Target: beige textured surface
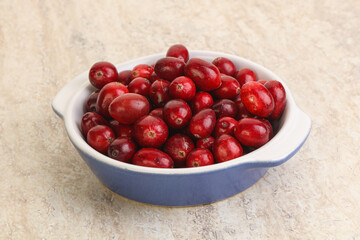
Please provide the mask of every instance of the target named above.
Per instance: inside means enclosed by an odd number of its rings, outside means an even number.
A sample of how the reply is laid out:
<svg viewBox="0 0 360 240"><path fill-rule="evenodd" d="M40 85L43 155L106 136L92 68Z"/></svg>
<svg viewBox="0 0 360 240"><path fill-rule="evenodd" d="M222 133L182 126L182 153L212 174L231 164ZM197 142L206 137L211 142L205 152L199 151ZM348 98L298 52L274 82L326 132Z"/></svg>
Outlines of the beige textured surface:
<svg viewBox="0 0 360 240"><path fill-rule="evenodd" d="M0 239L360 239L360 165L359 161L360 83L360 4L359 0L297 1L176 1L23 1L1 0L0 5L0 209ZM185 208L168 208L145 205L117 196L101 185L73 148L66 136L62 122L51 110L50 103L57 92L76 75L86 70L95 62L103 59L116 63L164 51L173 43L183 43L190 49L221 51L242 56L270 68L285 80L300 108L311 116L313 123L311 135L302 149L288 162L270 170L263 179L251 188L231 198L209 205Z"/></svg>

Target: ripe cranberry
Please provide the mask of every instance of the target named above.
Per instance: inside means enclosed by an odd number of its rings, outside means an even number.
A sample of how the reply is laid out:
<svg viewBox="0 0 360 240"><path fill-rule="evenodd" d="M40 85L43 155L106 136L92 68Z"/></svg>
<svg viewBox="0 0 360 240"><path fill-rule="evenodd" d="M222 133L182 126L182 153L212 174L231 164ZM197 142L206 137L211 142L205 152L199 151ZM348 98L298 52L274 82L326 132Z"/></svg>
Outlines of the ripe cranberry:
<svg viewBox="0 0 360 240"><path fill-rule="evenodd" d="M132 78L131 77L131 72L133 71L129 70L125 70L120 72L119 71L118 78L118 82L123 83L121 84L127 85L131 82Z"/></svg>
<svg viewBox="0 0 360 240"><path fill-rule="evenodd" d="M187 103L184 100L180 99L173 99L175 100L171 100L166 103L163 109L163 116L166 123L171 127L176 129L184 127L190 120L192 116L191 110Z"/></svg>
<svg viewBox="0 0 360 240"><path fill-rule="evenodd" d="M235 73L235 77L239 83L240 83L241 87L246 83L252 81L256 81L257 79L256 75L255 74L252 70L247 68L243 68Z"/></svg>
<svg viewBox="0 0 360 240"><path fill-rule="evenodd" d="M205 148L211 150L213 145L215 141L214 137L210 136L209 137L198 139L196 143L196 148Z"/></svg>
<svg viewBox="0 0 360 240"><path fill-rule="evenodd" d="M211 107L213 103L213 99L211 95L209 93L205 92L197 92L192 100L191 99L190 106L193 114L195 114L201 110L206 109L204 108L209 108Z"/></svg>
<svg viewBox="0 0 360 240"><path fill-rule="evenodd" d="M239 120L243 118L250 117L254 117L254 115L249 112L244 105L241 99L241 95L239 93L239 95L235 97L234 101L237 107L238 111L236 119Z"/></svg>
<svg viewBox="0 0 360 240"><path fill-rule="evenodd" d="M157 108L153 110L149 113L149 115L161 118L161 119L165 119L163 117L163 108Z"/></svg>
<svg viewBox="0 0 360 240"><path fill-rule="evenodd" d="M234 133L234 129L237 124L238 121L233 118L229 117L223 117L219 119L218 119L216 123L214 131L214 135L216 138L224 134L232 135L233 137Z"/></svg>
<svg viewBox="0 0 360 240"><path fill-rule="evenodd" d="M197 58L191 58L187 63L184 68L185 75L193 80L196 86L199 90L206 91L211 91L217 89L221 84L221 80L220 73L217 67L211 63L208 62L204 60Z"/></svg>
<svg viewBox="0 0 360 240"><path fill-rule="evenodd" d="M166 124L161 118L156 117L148 115L141 117L139 120L134 123L134 134L133 134L136 141L143 147L159 147L163 145L167 139L169 134L168 126Z"/></svg>
<svg viewBox="0 0 360 240"><path fill-rule="evenodd" d="M156 80L151 86L150 88L149 97L154 105L160 107L164 106L166 102L168 102L170 99L169 88L170 82L165 80Z"/></svg>
<svg viewBox="0 0 360 240"><path fill-rule="evenodd" d="M186 166L189 167L198 167L203 166L210 165L214 164L214 159L212 154L210 150L203 148L196 148L189 153L186 162Z"/></svg>
<svg viewBox="0 0 360 240"><path fill-rule="evenodd" d="M112 158L122 162L129 162L136 151L136 145L131 139L124 137L118 137L112 142L108 148L107 155Z"/></svg>
<svg viewBox="0 0 360 240"><path fill-rule="evenodd" d="M96 103L100 90L95 90L97 91L92 92L88 97L85 104L85 110L88 112L96 112Z"/></svg>
<svg viewBox="0 0 360 240"><path fill-rule="evenodd" d="M186 63L188 61L189 57L189 53L187 49L184 45L180 44L174 44L176 45L172 45L168 50L166 54L166 57L173 57L178 58L182 60Z"/></svg>
<svg viewBox="0 0 360 240"><path fill-rule="evenodd" d="M109 125L114 131L116 136L119 137L123 137L132 138L132 132L133 130L132 125L124 124L122 124L115 120L111 120L109 123Z"/></svg>
<svg viewBox="0 0 360 240"><path fill-rule="evenodd" d="M131 78L134 79L140 77L142 77L148 79L154 71L153 67L150 66L146 64L138 64L140 65L136 65L132 70L131 74Z"/></svg>
<svg viewBox="0 0 360 240"><path fill-rule="evenodd" d="M127 93L118 97L112 101L109 107L109 112L112 117L120 123L127 124L132 124L141 117L149 113L150 107L148 100L144 96L134 93Z"/></svg>
<svg viewBox="0 0 360 240"><path fill-rule="evenodd" d="M112 63L106 62L96 62L91 68L89 72L89 79L91 84L95 87L99 89L100 89L107 84L111 82L114 82L118 80L118 73L116 68Z"/></svg>
<svg viewBox="0 0 360 240"><path fill-rule="evenodd" d="M269 80L271 81L267 81L264 85L269 91L273 97L275 105L274 109L270 116L268 117L271 119L279 119L284 110L286 103L286 93L284 88L282 84L278 81L274 80Z"/></svg>
<svg viewBox="0 0 360 240"><path fill-rule="evenodd" d="M115 134L111 128L105 125L96 125L88 131L87 136L87 143L96 150L104 154L106 154L107 150L109 146L115 138Z"/></svg>
<svg viewBox="0 0 360 240"><path fill-rule="evenodd" d="M273 128L270 122L266 119L258 119L261 121L265 124L268 129L269 133L269 141L273 136Z"/></svg>
<svg viewBox="0 0 360 240"><path fill-rule="evenodd" d="M106 118L110 118L109 109L108 111L109 106L114 99L123 94L128 93L128 90L125 85L122 84L118 82L112 82L107 84L100 90L98 98L97 97L96 108L97 112Z"/></svg>
<svg viewBox="0 0 360 240"><path fill-rule="evenodd" d="M150 76L148 79L151 83L155 82L157 80L161 80L159 76L155 73L155 70Z"/></svg>
<svg viewBox="0 0 360 240"><path fill-rule="evenodd" d="M224 117L230 117L235 118L237 114L237 108L236 104L232 101L228 99L220 99L213 104L211 108L214 110L217 119Z"/></svg>
<svg viewBox="0 0 360 240"><path fill-rule="evenodd" d="M166 80L171 81L177 77L183 75L184 65L185 67L185 62L182 60L178 58L172 57L166 57L158 60L155 65L155 69L154 67L156 73L161 79L165 79Z"/></svg>
<svg viewBox="0 0 360 240"><path fill-rule="evenodd" d="M129 92L132 93L136 93L144 96L147 97L149 96L149 93L151 85L150 81L145 78L141 77L139 77L134 79L129 83L128 88Z"/></svg>
<svg viewBox="0 0 360 240"><path fill-rule="evenodd" d="M270 132L266 124L260 120L259 119L251 118L246 118L239 120L239 121L235 128L234 132L235 136L240 143L246 146L255 147L259 147L263 145L269 141L270 137Z"/></svg>
<svg viewBox="0 0 360 240"><path fill-rule="evenodd" d="M265 86L258 82L253 81L251 82L245 83L241 89L241 98L244 105L249 112L259 117L268 117L273 111L275 106L273 97L269 91Z"/></svg>
<svg viewBox="0 0 360 240"><path fill-rule="evenodd" d="M132 159L132 163L136 165L148 167L163 168L173 168L174 164L174 163L170 156L169 156L165 153L155 148L144 148L135 153Z"/></svg>
<svg viewBox="0 0 360 240"><path fill-rule="evenodd" d="M184 76L180 76L180 77L175 78L171 83L169 87L169 92L171 97L175 98L179 98L185 100L185 101L189 101L195 96L196 92L196 88L194 82L189 78Z"/></svg>
<svg viewBox="0 0 360 240"><path fill-rule="evenodd" d="M221 77L222 82L220 87L213 91L213 93L217 98L222 99L231 99L236 97L240 92L240 85L238 81L234 78L230 76L224 75Z"/></svg>
<svg viewBox="0 0 360 240"><path fill-rule="evenodd" d="M108 125L108 123L102 116L97 113L93 112L88 112L84 114L81 120L81 127L82 133L86 136L89 130L93 127L97 125Z"/></svg>
<svg viewBox="0 0 360 240"><path fill-rule="evenodd" d="M213 131L216 121L216 117L215 112L211 109L203 109L195 115L193 117L190 122L190 130L193 135L197 138L202 138L209 137Z"/></svg>
<svg viewBox="0 0 360 240"><path fill-rule="evenodd" d="M230 59L223 57L218 57L214 59L212 63L213 64L219 69L220 73L221 73L225 74L229 76L233 76L236 71L236 68L234 64Z"/></svg>
<svg viewBox="0 0 360 240"><path fill-rule="evenodd" d="M195 147L193 141L187 136L183 134L175 134L167 140L164 146L164 151L172 158L174 162L176 167L181 167L186 165L186 159L188 155Z"/></svg>
<svg viewBox="0 0 360 240"><path fill-rule="evenodd" d="M260 80L256 81L264 85L267 81L268 83L268 80Z"/></svg>
<svg viewBox="0 0 360 240"><path fill-rule="evenodd" d="M243 150L239 142L233 137L227 134L223 134L218 138L216 139L213 147L213 151L215 159L217 163L228 161L234 159L243 155Z"/></svg>

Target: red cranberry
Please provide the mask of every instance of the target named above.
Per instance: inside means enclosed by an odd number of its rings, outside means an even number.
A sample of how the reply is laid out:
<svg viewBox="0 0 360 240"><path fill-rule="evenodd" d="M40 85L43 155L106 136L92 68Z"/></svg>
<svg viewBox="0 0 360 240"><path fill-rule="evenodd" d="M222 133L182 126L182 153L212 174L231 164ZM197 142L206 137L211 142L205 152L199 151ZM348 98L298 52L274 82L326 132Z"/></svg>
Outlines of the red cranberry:
<svg viewBox="0 0 360 240"><path fill-rule="evenodd" d="M136 151L136 145L131 139L124 137L118 137L112 142L108 148L107 152L108 156L119 161L124 162L129 162Z"/></svg>
<svg viewBox="0 0 360 240"><path fill-rule="evenodd" d="M99 89L100 89L107 84L111 82L114 82L118 80L118 73L116 68L112 63L106 62L96 62L91 68L89 72L89 79L91 84L95 87Z"/></svg>
<svg viewBox="0 0 360 240"><path fill-rule="evenodd" d="M128 93L128 90L125 85L122 84L118 82L113 82L108 84L107 84L100 90L98 98L97 97L96 108L97 112L106 118L110 118L109 109L108 111L109 106L114 99L123 94Z"/></svg>
<svg viewBox="0 0 360 240"><path fill-rule="evenodd" d="M161 119L165 119L163 117L163 108L157 108L153 110L149 113L149 115L161 118Z"/></svg>
<svg viewBox="0 0 360 240"><path fill-rule="evenodd" d="M286 93L284 88L282 84L278 81L274 80L267 81L264 85L269 91L273 97L275 105L274 110L269 117L271 119L279 119L283 112L286 104Z"/></svg>
<svg viewBox="0 0 360 240"><path fill-rule="evenodd" d="M164 144L168 137L169 133L168 127L164 121L160 118L148 115L142 117L137 121L135 122L134 127L134 134L133 134L136 141L143 147L154 147L156 148L161 146Z"/></svg>
<svg viewBox="0 0 360 240"><path fill-rule="evenodd" d="M132 78L131 77L131 72L133 71L129 70L125 70L120 72L119 73L118 78L118 82L123 83L121 84L127 85L131 82Z"/></svg>
<svg viewBox="0 0 360 240"><path fill-rule="evenodd" d="M180 44L174 44L176 45L172 45L168 50L166 54L166 57L173 57L178 58L182 60L186 63L188 61L189 57L189 53L187 49L184 45Z"/></svg>
<svg viewBox="0 0 360 240"><path fill-rule="evenodd" d="M217 163L228 161L234 159L243 155L243 150L239 142L233 137L227 134L223 134L218 138L216 140L213 147L213 151L215 159Z"/></svg>
<svg viewBox="0 0 360 240"><path fill-rule="evenodd" d="M241 95L239 94L234 100L235 103L237 107L238 111L238 113L236 119L239 120L243 118L250 117L254 117L254 115L249 112L244 105L241 99Z"/></svg>
<svg viewBox="0 0 360 240"><path fill-rule="evenodd" d="M190 120L192 116L192 114L190 108L186 102L184 100L180 99L175 99L167 102L164 107L163 112L164 119L167 124L171 127L176 129L184 127Z"/></svg>
<svg viewBox="0 0 360 240"><path fill-rule="evenodd" d="M108 125L108 122L100 115L94 112L88 112L84 114L81 120L81 127L82 133L86 136L89 130L93 127L97 125Z"/></svg>
<svg viewBox="0 0 360 240"><path fill-rule="evenodd" d="M221 80L220 73L217 67L211 63L208 62L204 60L197 58L191 58L187 63L184 68L185 75L193 80L197 88L203 91L211 91L217 89L221 84Z"/></svg>
<svg viewBox="0 0 360 240"><path fill-rule="evenodd" d="M249 112L259 117L268 117L273 111L275 106L273 97L272 96L268 89L263 85L261 83L252 81L245 84L241 89L241 98L244 105Z"/></svg>
<svg viewBox="0 0 360 240"><path fill-rule="evenodd" d="M223 57L218 57L214 59L212 63L213 64L219 69L220 73L227 74L225 75L233 76L236 71L236 68L234 64L230 59Z"/></svg>
<svg viewBox="0 0 360 240"><path fill-rule="evenodd" d="M156 80L151 86L150 88L149 97L154 105L160 107L164 106L166 102L168 102L170 99L169 88L170 83L169 81L161 80Z"/></svg>
<svg viewBox="0 0 360 240"><path fill-rule="evenodd" d="M149 93L151 85L150 81L145 78L141 77L139 77L134 79L129 83L128 88L129 92L132 93L136 93L144 96L147 97L149 96Z"/></svg>
<svg viewBox="0 0 360 240"><path fill-rule="evenodd" d="M260 80L256 81L264 85L267 81L268 83L268 80Z"/></svg>
<svg viewBox="0 0 360 240"><path fill-rule="evenodd" d="M195 114L201 110L208 108L210 108L213 104L213 99L211 95L209 93L205 92L197 92L192 100L191 99L190 106L193 114Z"/></svg>
<svg viewBox="0 0 360 240"><path fill-rule="evenodd" d="M252 81L256 81L257 79L256 75L255 74L252 70L247 68L243 68L235 73L235 77L239 83L240 83L241 87L246 83Z"/></svg>
<svg viewBox="0 0 360 240"><path fill-rule="evenodd" d="M197 148L193 150L189 153L189 154L186 161L186 166L189 167L198 167L203 166L210 165L214 164L214 159L212 154L210 150L203 148Z"/></svg>
<svg viewBox="0 0 360 240"><path fill-rule="evenodd" d="M169 92L171 97L175 98L179 98L185 100L185 101L189 101L195 96L196 92L196 88L194 82L189 78L184 76L180 76L180 77L175 78L171 83L169 87Z"/></svg>
<svg viewBox="0 0 360 240"><path fill-rule="evenodd" d="M161 80L159 76L155 73L155 70L150 76L148 79L151 83L155 82L157 80Z"/></svg>
<svg viewBox="0 0 360 240"><path fill-rule="evenodd" d="M106 154L107 151L109 146L115 138L115 134L111 128L105 125L96 125L88 131L87 136L87 141L89 145L99 152Z"/></svg>
<svg viewBox="0 0 360 240"><path fill-rule="evenodd" d="M100 90L95 90L97 91L92 92L87 99L85 105L85 110L88 112L96 112L96 103Z"/></svg>
<svg viewBox="0 0 360 240"><path fill-rule="evenodd" d="M224 117L230 117L235 118L237 114L237 108L236 104L232 101L228 99L223 99L219 100L214 103L211 108L214 110L217 119Z"/></svg>
<svg viewBox="0 0 360 240"><path fill-rule="evenodd" d="M163 168L173 168L174 164L174 163L170 156L169 156L165 153L155 148L144 148L135 153L132 159L132 163L136 165L148 167Z"/></svg>
<svg viewBox="0 0 360 240"><path fill-rule="evenodd" d="M216 117L215 112L211 109L203 109L195 115L193 117L190 122L190 130L193 135L197 138L202 138L209 137L213 131L216 121Z"/></svg>
<svg viewBox="0 0 360 240"><path fill-rule="evenodd" d="M158 76L162 79L166 80L171 81L177 77L183 75L183 70L185 65L184 61L178 58L170 57L166 57L158 60L155 65L155 71Z"/></svg>
<svg viewBox="0 0 360 240"><path fill-rule="evenodd" d="M217 98L222 99L231 99L237 96L240 92L240 85L238 81L234 78L230 76L224 75L221 77L222 82L220 87L213 91L213 93Z"/></svg>
<svg viewBox="0 0 360 240"><path fill-rule="evenodd" d="M127 124L131 124L141 117L149 113L150 107L148 100L144 96L134 93L127 93L120 96L113 100L109 107L109 112L112 117L120 123Z"/></svg>
<svg viewBox="0 0 360 240"><path fill-rule="evenodd" d="M245 118L240 120L235 128L234 132L235 136L240 143L246 146L255 147L259 147L263 145L269 141L270 137L270 133L268 128L265 123L258 119L252 118Z"/></svg>
<svg viewBox="0 0 360 240"><path fill-rule="evenodd" d="M268 129L269 133L269 141L273 136L273 128L270 122L266 119L258 119L261 121L265 124Z"/></svg>
<svg viewBox="0 0 360 240"><path fill-rule="evenodd" d="M223 134L234 135L234 129L237 124L238 121L233 118L229 117L223 117L219 119L218 119L216 123L214 132L214 136L217 137L221 136Z"/></svg>
<svg viewBox="0 0 360 240"><path fill-rule="evenodd" d="M174 162L176 167L181 167L186 165L186 159L188 155L195 147L193 141L187 136L183 134L175 134L167 140L164 146L164 151L172 158Z"/></svg>
<svg viewBox="0 0 360 240"><path fill-rule="evenodd" d="M196 143L196 148L205 148L211 150L213 145L215 141L214 137L210 136L209 137L198 139Z"/></svg>
<svg viewBox="0 0 360 240"><path fill-rule="evenodd" d="M150 66L146 64L139 64L134 67L131 73L131 78L134 79L140 77L142 77L148 79L154 71L153 67Z"/></svg>
<svg viewBox="0 0 360 240"><path fill-rule="evenodd" d="M132 132L133 130L132 125L124 124L122 124L115 120L111 120L109 123L109 125L114 131L116 136L119 137L123 137L132 138Z"/></svg>

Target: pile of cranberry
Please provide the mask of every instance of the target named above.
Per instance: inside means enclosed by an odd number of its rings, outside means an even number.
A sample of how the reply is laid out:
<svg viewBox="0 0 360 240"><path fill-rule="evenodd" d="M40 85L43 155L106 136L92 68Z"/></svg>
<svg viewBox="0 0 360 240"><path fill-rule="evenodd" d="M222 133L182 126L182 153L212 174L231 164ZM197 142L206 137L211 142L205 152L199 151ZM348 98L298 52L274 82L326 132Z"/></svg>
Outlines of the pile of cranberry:
<svg viewBox="0 0 360 240"><path fill-rule="evenodd" d="M160 59L152 65L140 64L129 70L118 72L115 66L108 62L99 62L94 64L89 71L89 81L97 90L90 94L85 104L86 112L81 119L81 129L88 144L96 150L116 160L142 166L162 168L183 167L198 167L231 160L262 146L270 140L274 133L273 128L285 108L286 98L285 88L278 80L258 80L256 75L251 69L245 68L237 70L233 62L227 58L221 57L215 58L212 63L198 58L189 58L189 53L185 46L178 44L170 47L167 52L166 57Z"/></svg>

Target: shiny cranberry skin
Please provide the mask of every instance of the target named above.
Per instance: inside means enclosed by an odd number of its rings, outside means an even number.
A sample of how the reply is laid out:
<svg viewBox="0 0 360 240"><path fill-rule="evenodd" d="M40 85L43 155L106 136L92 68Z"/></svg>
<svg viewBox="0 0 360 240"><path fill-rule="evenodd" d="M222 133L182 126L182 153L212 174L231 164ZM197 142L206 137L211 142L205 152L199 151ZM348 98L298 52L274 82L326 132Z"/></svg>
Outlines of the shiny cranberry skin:
<svg viewBox="0 0 360 240"><path fill-rule="evenodd" d="M131 74L131 78L134 79L140 77L142 77L148 79L154 71L154 68L152 66L145 64L138 64L140 65L136 65L132 70Z"/></svg>
<svg viewBox="0 0 360 240"><path fill-rule="evenodd" d="M260 118L259 120L263 122L266 126L268 128L269 134L269 141L273 136L273 128L270 122L266 119L264 119Z"/></svg>
<svg viewBox="0 0 360 240"><path fill-rule="evenodd" d="M246 146L253 147L259 147L263 145L269 141L270 137L270 132L267 125L262 121L258 119L252 118L246 118L239 120L239 121L235 128L234 133L237 140L242 144Z"/></svg>
<svg viewBox="0 0 360 240"><path fill-rule="evenodd" d="M236 71L236 68L234 64L230 59L223 57L218 57L214 59L212 63L213 64L219 69L220 73L227 74L225 75L233 76Z"/></svg>
<svg viewBox="0 0 360 240"><path fill-rule="evenodd" d="M134 123L133 129L134 133L133 135L136 141L143 147L154 147L156 148L162 146L168 138L169 132L168 127L164 121L160 118L148 115L142 117Z"/></svg>
<svg viewBox="0 0 360 240"><path fill-rule="evenodd" d="M100 90L95 90L97 91L92 92L88 97L85 103L85 110L88 112L96 112L96 103Z"/></svg>
<svg viewBox="0 0 360 240"><path fill-rule="evenodd" d="M169 90L170 82L165 80L156 80L151 86L150 88L149 97L152 102L155 106L160 107L164 106L166 102L168 102L171 98L169 92Z"/></svg>
<svg viewBox="0 0 360 240"><path fill-rule="evenodd" d="M268 80L260 80L256 81L264 85L267 81L268 83Z"/></svg>
<svg viewBox="0 0 360 240"><path fill-rule="evenodd" d="M139 77L134 79L129 83L128 88L129 92L132 93L136 93L144 96L147 97L149 96L149 93L151 85L150 81L145 78L141 77Z"/></svg>
<svg viewBox="0 0 360 240"><path fill-rule="evenodd" d="M252 81L256 81L257 79L256 75L255 74L252 70L247 68L244 68L236 72L234 77L236 78L239 83L240 83L241 87L246 83Z"/></svg>
<svg viewBox="0 0 360 240"><path fill-rule="evenodd" d="M155 73L162 79L166 80L171 81L177 77L183 75L184 65L185 67L185 62L182 60L178 58L172 57L166 57L158 60L155 65L154 70L155 68Z"/></svg>
<svg viewBox="0 0 360 240"><path fill-rule="evenodd" d="M119 71L118 78L118 82L123 83L121 84L127 85L131 82L132 78L131 77L131 72L133 71L129 70L125 70L120 72Z"/></svg>
<svg viewBox="0 0 360 240"><path fill-rule="evenodd" d="M106 118L110 118L109 109L108 111L109 106L114 99L126 93L128 93L128 90L126 86L118 82L113 82L104 86L100 91L97 99L96 106L96 111L104 117Z"/></svg>
<svg viewBox="0 0 360 240"><path fill-rule="evenodd" d="M173 57L178 58L182 60L186 63L189 59L189 53L187 49L184 45L180 44L174 44L176 45L172 45L168 50L166 54L166 57Z"/></svg>
<svg viewBox="0 0 360 240"><path fill-rule="evenodd" d="M213 145L215 141L214 137L210 136L209 137L198 139L196 143L196 148L205 148L211 150Z"/></svg>
<svg viewBox="0 0 360 240"><path fill-rule="evenodd" d="M283 86L279 81L273 80L269 80L269 81L264 84L264 85L269 91L273 97L275 105L274 109L270 116L268 117L271 119L279 119L283 112L286 104L286 94L285 90Z"/></svg>
<svg viewBox="0 0 360 240"><path fill-rule="evenodd" d="M148 79L151 83L155 82L157 80L161 80L159 76L155 73L155 70L150 76Z"/></svg>
<svg viewBox="0 0 360 240"><path fill-rule="evenodd" d="M108 125L108 123L102 116L95 112L88 112L84 114L81 120L81 127L82 133L86 136L89 130L93 127L97 125Z"/></svg>
<svg viewBox="0 0 360 240"><path fill-rule="evenodd" d="M188 155L195 147L195 146L192 140L187 136L183 134L175 134L167 140L164 146L164 151L172 158L174 162L176 167L182 167L186 165L186 159Z"/></svg>
<svg viewBox="0 0 360 240"><path fill-rule="evenodd" d="M234 136L234 129L237 124L238 121L233 118L229 117L221 117L223 118L218 119L216 123L214 131L214 135L216 138L222 135L222 134L226 134Z"/></svg>
<svg viewBox="0 0 360 240"><path fill-rule="evenodd" d="M157 108L153 110L149 113L149 115L161 118L161 119L165 119L163 117L163 108Z"/></svg>
<svg viewBox="0 0 360 240"><path fill-rule="evenodd" d="M213 146L213 152L215 159L217 163L228 161L234 159L243 155L243 149L240 143L233 137L227 134L223 134L215 140L215 142Z"/></svg>
<svg viewBox="0 0 360 240"><path fill-rule="evenodd" d="M150 107L148 100L143 96L139 94L133 93L127 93L118 97L112 101L109 107L109 112L112 117L120 123L125 124L132 124L141 117L149 113Z"/></svg>
<svg viewBox="0 0 360 240"><path fill-rule="evenodd" d="M193 150L189 153L189 154L186 161L186 167L198 167L203 166L210 165L214 164L214 159L212 154L210 150L203 148L197 148Z"/></svg>
<svg viewBox="0 0 360 240"><path fill-rule="evenodd" d="M118 73L116 68L112 63L106 62L96 62L91 68L89 72L89 80L92 85L97 88L100 89L107 84L111 82L116 82L118 79Z"/></svg>
<svg viewBox="0 0 360 240"><path fill-rule="evenodd" d="M202 138L209 137L213 131L216 123L216 117L215 112L211 109L203 109L195 115L193 117L190 122L190 130L193 135L197 138Z"/></svg>
<svg viewBox="0 0 360 240"><path fill-rule="evenodd" d="M241 99L241 95L239 93L239 95L235 97L234 101L237 107L238 111L236 119L239 120L243 118L250 117L254 117L254 115L249 112L244 105Z"/></svg>
<svg viewBox="0 0 360 240"><path fill-rule="evenodd" d="M124 137L118 137L112 142L108 148L107 153L108 156L116 160L123 162L129 162L136 151L136 145L131 139Z"/></svg>
<svg viewBox="0 0 360 240"><path fill-rule="evenodd" d="M213 105L213 99L211 95L209 93L205 92L197 92L192 100L191 99L190 106L193 114L194 114L204 109L209 108Z"/></svg>
<svg viewBox="0 0 360 240"><path fill-rule="evenodd" d="M106 154L109 146L115 138L115 134L111 128L105 125L96 125L88 131L87 136L87 143L96 150L101 153Z"/></svg>
<svg viewBox="0 0 360 240"><path fill-rule="evenodd" d="M122 124L115 120L111 120L109 123L109 126L114 130L116 137L125 137L132 138L132 134L133 130L132 125L124 124Z"/></svg>
<svg viewBox="0 0 360 240"><path fill-rule="evenodd" d="M220 99L232 99L236 97L240 92L240 85L238 81L234 78L230 76L224 75L222 75L221 78L222 82L220 87L213 91L214 96Z"/></svg>
<svg viewBox="0 0 360 240"><path fill-rule="evenodd" d="M211 91L217 89L221 84L221 80L220 73L217 67L211 63L208 62L204 60L197 58L191 58L186 64L184 69L185 75L193 80L196 86L199 90L206 91Z"/></svg>
<svg viewBox="0 0 360 240"><path fill-rule="evenodd" d="M136 165L148 167L161 168L173 168L174 164L174 163L170 156L163 152L155 148L144 148L135 153L132 159L132 163Z"/></svg>
<svg viewBox="0 0 360 240"><path fill-rule="evenodd" d="M214 110L217 119L224 117L230 117L235 118L238 112L236 104L231 100L227 99L222 99L217 101L210 107Z"/></svg>
<svg viewBox="0 0 360 240"><path fill-rule="evenodd" d="M178 129L183 127L188 124L192 116L191 110L189 106L184 100L180 99L174 99L169 101L165 104L165 105L163 109L163 116L165 121L168 125L169 126L175 129Z"/></svg>
<svg viewBox="0 0 360 240"><path fill-rule="evenodd" d="M252 82L245 83L241 89L241 98L244 105L248 111L256 116L261 117L268 117L273 111L275 106L273 97L269 91L265 86L258 82L252 81Z"/></svg>
<svg viewBox="0 0 360 240"><path fill-rule="evenodd" d="M174 98L178 98L182 99L186 101L189 101L195 96L196 92L196 88L194 82L189 78L184 76L180 76L180 77L175 78L171 83L169 87L169 92L171 97Z"/></svg>

